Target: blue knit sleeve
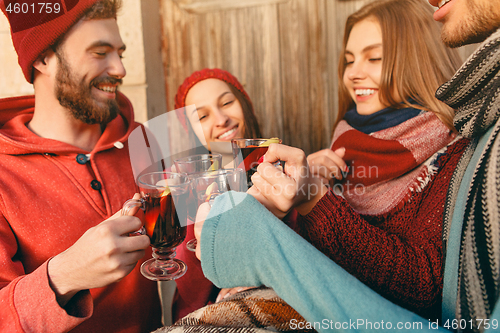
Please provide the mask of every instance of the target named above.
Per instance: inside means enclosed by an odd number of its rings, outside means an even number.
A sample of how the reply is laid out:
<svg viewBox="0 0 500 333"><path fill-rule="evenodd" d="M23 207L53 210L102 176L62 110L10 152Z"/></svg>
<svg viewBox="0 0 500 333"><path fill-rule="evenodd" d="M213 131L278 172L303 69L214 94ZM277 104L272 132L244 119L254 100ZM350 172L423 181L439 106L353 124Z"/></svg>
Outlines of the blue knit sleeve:
<svg viewBox="0 0 500 333"><path fill-rule="evenodd" d="M385 331L403 331L412 326L408 331L423 332L439 332L441 328L437 329L434 324L388 301L357 280L285 225L252 197L244 193L229 192L217 198L205 222L201 237L202 267L205 274L214 284L221 288L265 285L274 289L280 297L297 310L313 327L320 331L331 331L339 328L344 331L362 332Z"/></svg>

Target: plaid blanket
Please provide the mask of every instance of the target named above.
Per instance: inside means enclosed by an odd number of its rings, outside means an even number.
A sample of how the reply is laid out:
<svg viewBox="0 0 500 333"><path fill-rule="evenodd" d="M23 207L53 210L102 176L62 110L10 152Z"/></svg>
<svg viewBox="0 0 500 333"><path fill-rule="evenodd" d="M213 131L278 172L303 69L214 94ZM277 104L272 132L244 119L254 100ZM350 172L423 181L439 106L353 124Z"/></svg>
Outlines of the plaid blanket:
<svg viewBox="0 0 500 333"><path fill-rule="evenodd" d="M161 328L152 333L163 333L172 332L176 333L187 332L253 332L267 332L271 331L276 332L316 332L311 329L297 329L300 327L305 327L306 323L305 319L286 303L271 289L262 287L254 289L246 290L226 298L217 303L206 306L186 316L178 321L172 326Z"/></svg>

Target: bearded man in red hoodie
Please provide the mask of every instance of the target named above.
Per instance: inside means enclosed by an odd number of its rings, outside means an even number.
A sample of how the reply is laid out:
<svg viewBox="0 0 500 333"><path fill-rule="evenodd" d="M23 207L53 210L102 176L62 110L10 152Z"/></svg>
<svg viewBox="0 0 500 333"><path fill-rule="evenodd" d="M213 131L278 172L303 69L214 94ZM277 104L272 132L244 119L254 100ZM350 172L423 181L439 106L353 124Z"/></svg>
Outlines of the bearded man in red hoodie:
<svg viewBox="0 0 500 333"><path fill-rule="evenodd" d="M120 216L122 204L137 192L128 152L127 137L136 126L130 101L116 90L126 73L121 60L125 46L120 36L116 20L119 0L65 0L50 4L46 3L0 0L0 7L9 20L13 41L24 76L34 87L35 95L0 100L0 332L150 332L161 325L161 310L156 284L142 277L137 264L149 249L149 238L144 235L128 237L129 233L140 228L142 222L137 217Z"/></svg>

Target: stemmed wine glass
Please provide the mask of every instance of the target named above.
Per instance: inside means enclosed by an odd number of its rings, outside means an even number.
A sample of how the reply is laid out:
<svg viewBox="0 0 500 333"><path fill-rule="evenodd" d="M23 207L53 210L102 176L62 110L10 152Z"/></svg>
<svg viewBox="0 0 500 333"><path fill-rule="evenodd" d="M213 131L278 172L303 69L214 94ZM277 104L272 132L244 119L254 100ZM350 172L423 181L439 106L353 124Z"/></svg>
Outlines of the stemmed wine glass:
<svg viewBox="0 0 500 333"><path fill-rule="evenodd" d="M154 281L165 280L174 280L184 275L188 266L182 261L175 258L175 248L185 240L187 229L187 206L191 185L191 181L186 174L167 172L152 172L139 176L138 183L142 198L128 200L123 207L122 214L127 215L132 208L139 207L145 212L145 229L153 249L153 258L146 261L141 265L141 273L147 278Z"/></svg>
<svg viewBox="0 0 500 333"><path fill-rule="evenodd" d="M221 169L222 165L222 154L199 154L197 155L192 155L182 158L176 159L174 162L176 171L179 172L188 174L189 178L193 178L198 174L203 173L209 171L213 171ZM190 220L193 221L195 220L196 212L197 208L196 204L188 206L188 215ZM186 244L187 249L194 251L196 250L196 239L190 239ZM195 204L196 200L189 200Z"/></svg>

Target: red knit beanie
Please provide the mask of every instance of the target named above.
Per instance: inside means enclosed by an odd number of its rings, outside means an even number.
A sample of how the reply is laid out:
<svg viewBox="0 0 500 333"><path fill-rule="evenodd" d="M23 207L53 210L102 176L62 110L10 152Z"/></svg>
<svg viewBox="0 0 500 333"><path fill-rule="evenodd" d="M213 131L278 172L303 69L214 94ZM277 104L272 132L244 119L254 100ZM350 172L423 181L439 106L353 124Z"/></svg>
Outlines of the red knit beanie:
<svg viewBox="0 0 500 333"><path fill-rule="evenodd" d="M175 107L178 118L185 130L188 131L187 121L185 111L181 108L185 107L185 99L190 89L196 84L201 81L212 78L218 79L226 82L234 87L242 93L251 105L251 100L241 84L232 74L224 70L216 68L210 69L206 68L192 73L189 77L185 79L182 85L178 89L175 99Z"/></svg>
<svg viewBox="0 0 500 333"><path fill-rule="evenodd" d="M32 83L33 64L36 59L51 46L73 26L97 0L62 0L50 3L41 3L37 0L25 0L21 2L14 0L0 0L0 7L10 22L12 40L16 51L18 55L18 61L25 77L28 82Z"/></svg>

